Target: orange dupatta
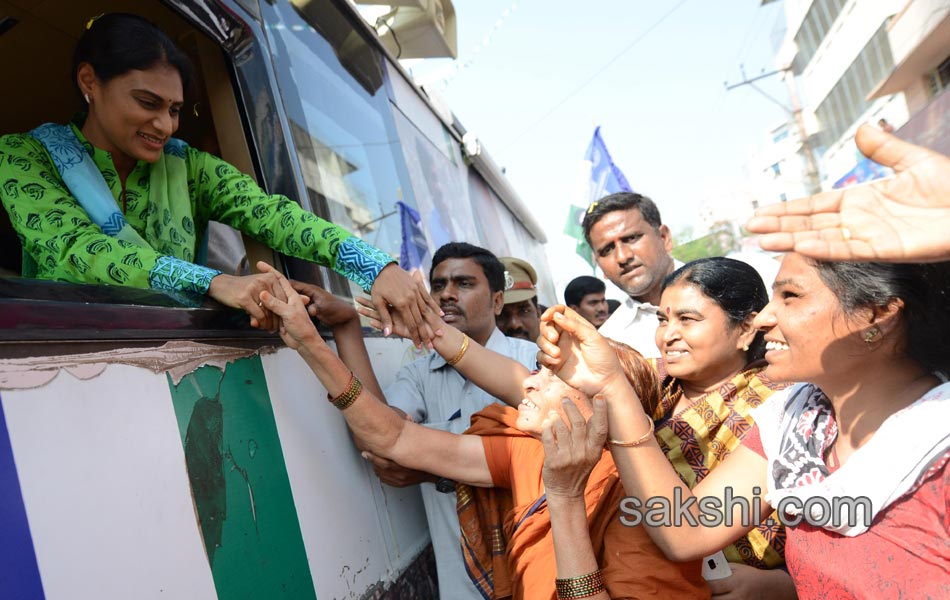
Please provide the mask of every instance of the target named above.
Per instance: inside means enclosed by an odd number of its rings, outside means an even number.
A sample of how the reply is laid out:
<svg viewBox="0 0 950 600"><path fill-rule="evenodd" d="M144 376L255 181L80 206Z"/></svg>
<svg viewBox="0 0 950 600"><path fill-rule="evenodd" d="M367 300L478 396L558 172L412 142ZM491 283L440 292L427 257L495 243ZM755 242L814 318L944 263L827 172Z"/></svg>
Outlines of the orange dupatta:
<svg viewBox="0 0 950 600"><path fill-rule="evenodd" d="M486 599L555 599L556 566L550 517L544 497L541 476L544 454L541 442L516 428L517 410L505 406L493 405L473 416L472 427L465 433L482 436L493 479L511 487L478 488L467 486L457 486L462 549L466 567L473 581ZM665 558L643 529L623 527L619 521L619 504L625 494L610 453L606 451L589 478L585 494L591 542L609 592L613 599L652 597L687 598L709 598L709 589L701 578L699 562L675 563ZM508 472L508 480L497 475Z"/></svg>

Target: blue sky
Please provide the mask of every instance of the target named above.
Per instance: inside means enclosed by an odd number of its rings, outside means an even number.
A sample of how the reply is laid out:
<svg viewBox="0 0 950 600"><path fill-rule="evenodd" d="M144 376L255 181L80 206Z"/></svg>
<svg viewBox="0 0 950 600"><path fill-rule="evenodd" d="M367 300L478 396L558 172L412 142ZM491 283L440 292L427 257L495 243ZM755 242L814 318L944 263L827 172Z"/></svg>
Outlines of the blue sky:
<svg viewBox="0 0 950 600"><path fill-rule="evenodd" d="M728 189L742 178L742 167L751 147L763 144L766 132L784 119L784 112L747 86L726 93L723 83L740 81L740 63L750 76L773 69L772 32L783 13L781 1L762 7L757 0L688 0L570 99L563 100L677 5L675 1L595 0L584 3L544 0L456 0L459 64L472 61L439 90L464 126L477 134L483 146L505 170L514 187L539 218L549 236L548 254L552 265L567 242L560 236L570 204L587 202L577 196L580 164L595 126L600 124L607 147L635 190L653 197L674 233L693 223L698 207L710 190ZM448 67L450 60L431 59L411 66L417 78ZM787 98L783 82L775 76L761 82L761 87L779 99ZM491 32L490 44L482 46L482 38ZM503 18L504 11L516 4L516 9Z"/></svg>

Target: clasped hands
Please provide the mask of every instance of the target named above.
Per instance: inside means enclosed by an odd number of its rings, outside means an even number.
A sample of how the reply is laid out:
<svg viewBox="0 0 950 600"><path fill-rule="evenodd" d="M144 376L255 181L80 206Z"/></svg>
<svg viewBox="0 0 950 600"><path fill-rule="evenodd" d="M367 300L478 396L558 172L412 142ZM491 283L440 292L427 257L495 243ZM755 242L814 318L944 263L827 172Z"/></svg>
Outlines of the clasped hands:
<svg viewBox="0 0 950 600"><path fill-rule="evenodd" d="M442 332L431 326L434 315L442 316L441 310L429 294L419 273L413 276L392 263L381 270L371 288L372 305L378 313L379 328L387 335L394 331L412 340L417 347L424 343L431 346L433 339ZM246 276L218 275L212 279L207 294L226 306L243 309L250 317L250 326L273 332L279 330L280 317L268 308L262 298L263 291L283 302L287 302L289 298L280 280L281 274L270 265L261 261L256 264L261 273ZM314 300L314 294L307 290L322 289L315 286L294 282L293 288L306 286L304 290L297 290L305 295L304 304ZM317 316L317 309L312 307L310 311L312 316ZM321 315L321 319L326 321L326 315Z"/></svg>
<svg viewBox="0 0 950 600"><path fill-rule="evenodd" d="M547 309L540 318L540 329L538 363L552 371L567 384L592 398L618 386L628 385L617 357L607 340L585 319L571 309L563 305L556 305Z"/></svg>
<svg viewBox="0 0 950 600"><path fill-rule="evenodd" d="M626 384L618 359L608 343L589 322L574 311L561 304L549 308L541 317L538 363L552 371L568 385L584 393L592 399L592 416L586 421L572 401L566 398L562 402L564 417L552 411L542 424L542 442L545 454L542 476L549 501L566 500L581 501L590 473L602 457L608 433L608 423L606 402L601 394L613 386L619 377Z"/></svg>

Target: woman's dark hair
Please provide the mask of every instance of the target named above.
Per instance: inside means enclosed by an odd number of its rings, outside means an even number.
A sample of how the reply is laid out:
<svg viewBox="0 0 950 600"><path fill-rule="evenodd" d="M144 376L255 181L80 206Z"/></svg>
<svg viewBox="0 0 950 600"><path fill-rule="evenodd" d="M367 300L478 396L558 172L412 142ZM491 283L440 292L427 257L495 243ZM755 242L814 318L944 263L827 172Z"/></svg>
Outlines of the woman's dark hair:
<svg viewBox="0 0 950 600"><path fill-rule="evenodd" d="M845 315L852 316L860 309L886 306L898 298L905 304L901 314L904 332L899 351L913 359L929 371L950 374L950 262L924 264L856 263L814 261L821 280L836 294Z"/></svg>
<svg viewBox="0 0 950 600"><path fill-rule="evenodd" d="M723 310L734 325L742 323L751 313L761 311L769 302L768 293L761 277L753 267L743 261L722 257L714 257L701 259L691 262L676 270L665 279L661 291L677 283L684 282L694 285L707 297L714 301ZM748 364L764 357L765 349L764 332L758 331L745 354Z"/></svg>
<svg viewBox="0 0 950 600"><path fill-rule="evenodd" d="M192 66L186 55L167 35L151 22L139 16L125 13L109 13L96 18L80 38L74 51L72 68L73 82L77 85L77 77L80 64L89 63L100 81L105 83L132 70L146 70L160 64L168 65L179 72L184 90L189 87L192 75Z"/></svg>

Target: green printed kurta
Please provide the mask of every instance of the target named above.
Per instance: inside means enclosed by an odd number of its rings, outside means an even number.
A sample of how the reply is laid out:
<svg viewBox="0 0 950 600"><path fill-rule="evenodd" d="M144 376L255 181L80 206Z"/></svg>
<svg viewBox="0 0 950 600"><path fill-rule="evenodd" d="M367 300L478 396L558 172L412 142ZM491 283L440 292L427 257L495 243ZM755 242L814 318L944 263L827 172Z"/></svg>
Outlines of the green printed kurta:
<svg viewBox="0 0 950 600"><path fill-rule="evenodd" d="M92 146L74 124L71 129L93 159L129 224L142 236L162 239L161 247L144 248L107 235L89 217L62 180L49 154L40 142L28 134L16 134L0 137L0 195L25 252L37 264L34 277L79 283L101 283L145 288L184 289L206 293L207 286L188 281L189 274L167 266L183 264L179 261L162 260L167 256L194 262L197 250L188 240L200 239L210 219L228 224L280 252L329 267L368 290L381 269L394 260L389 255L359 240L343 229L301 209L298 204L284 196L267 194L248 176L211 154L188 147L184 148L190 211L178 211L182 219L173 219L170 213L151 219L152 227L161 231L146 232L146 224L158 208L149 201L151 164L139 160L122 187L110 153Z"/></svg>

